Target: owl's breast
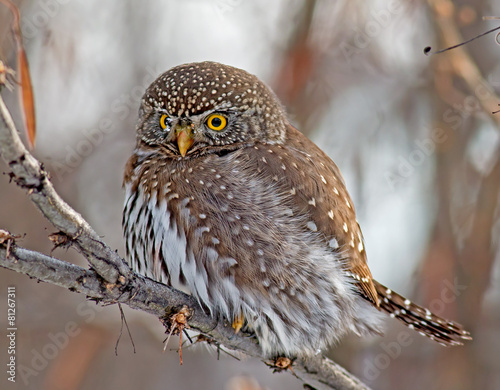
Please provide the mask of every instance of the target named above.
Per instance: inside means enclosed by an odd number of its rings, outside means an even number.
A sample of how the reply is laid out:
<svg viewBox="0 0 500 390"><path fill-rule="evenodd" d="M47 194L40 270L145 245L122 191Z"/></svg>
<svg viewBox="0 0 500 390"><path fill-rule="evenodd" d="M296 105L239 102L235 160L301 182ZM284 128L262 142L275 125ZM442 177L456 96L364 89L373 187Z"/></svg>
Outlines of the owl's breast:
<svg viewBox="0 0 500 390"><path fill-rule="evenodd" d="M317 228L310 219L304 205L296 201L298 189L293 187L279 158L272 153L270 148L262 150L247 148L222 155L209 155L193 159L169 160L163 159L144 161L135 171L132 179L126 182L126 199L124 215L124 227L129 256L139 272L193 294L208 307L214 307L231 316L244 299L256 301L271 296L293 297L310 284L318 273L328 275L335 264ZM335 282L326 276L316 284L324 284L326 288Z"/></svg>

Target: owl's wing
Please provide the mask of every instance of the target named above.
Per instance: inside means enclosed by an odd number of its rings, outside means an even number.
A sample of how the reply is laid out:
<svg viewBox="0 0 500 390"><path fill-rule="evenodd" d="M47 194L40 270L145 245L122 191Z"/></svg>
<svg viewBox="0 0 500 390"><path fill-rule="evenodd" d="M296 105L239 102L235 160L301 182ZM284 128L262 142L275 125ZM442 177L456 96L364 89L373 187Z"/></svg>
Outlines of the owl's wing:
<svg viewBox="0 0 500 390"><path fill-rule="evenodd" d="M267 154L260 164L260 169L266 169L269 173L283 179L290 188L290 192L293 196L297 209L311 217L312 227L324 237L325 245L339 254L346 263L346 270L356 281L361 293L378 307L379 303L378 295L372 280L372 276L367 264L363 238L360 228L357 222L353 204L345 186L343 178L337 166L323 151L294 127L289 126L287 133L287 141L282 145L269 145L268 150L261 151Z"/></svg>

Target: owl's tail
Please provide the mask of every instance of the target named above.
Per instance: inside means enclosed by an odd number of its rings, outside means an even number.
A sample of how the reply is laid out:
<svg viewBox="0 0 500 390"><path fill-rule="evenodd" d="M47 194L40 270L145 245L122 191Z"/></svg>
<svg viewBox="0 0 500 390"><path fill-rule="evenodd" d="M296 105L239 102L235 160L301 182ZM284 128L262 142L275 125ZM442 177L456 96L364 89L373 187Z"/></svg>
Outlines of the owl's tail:
<svg viewBox="0 0 500 390"><path fill-rule="evenodd" d="M392 317L396 318L410 328L416 330L421 334L445 346L462 345L464 340L472 340L469 332L463 329L462 325L455 322L444 319L432 313L427 309L419 306L402 296L396 293L374 280L373 280L380 302L380 309L386 312Z"/></svg>

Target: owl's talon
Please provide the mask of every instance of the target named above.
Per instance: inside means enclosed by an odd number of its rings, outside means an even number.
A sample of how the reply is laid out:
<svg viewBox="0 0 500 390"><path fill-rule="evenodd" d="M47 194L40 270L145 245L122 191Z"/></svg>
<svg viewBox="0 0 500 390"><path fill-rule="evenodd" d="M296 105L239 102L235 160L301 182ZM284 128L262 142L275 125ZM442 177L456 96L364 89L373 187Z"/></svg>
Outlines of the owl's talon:
<svg viewBox="0 0 500 390"><path fill-rule="evenodd" d="M236 335L240 331L244 324L244 319L245 321L244 315L241 313L235 317L232 323L232 327L234 328Z"/></svg>

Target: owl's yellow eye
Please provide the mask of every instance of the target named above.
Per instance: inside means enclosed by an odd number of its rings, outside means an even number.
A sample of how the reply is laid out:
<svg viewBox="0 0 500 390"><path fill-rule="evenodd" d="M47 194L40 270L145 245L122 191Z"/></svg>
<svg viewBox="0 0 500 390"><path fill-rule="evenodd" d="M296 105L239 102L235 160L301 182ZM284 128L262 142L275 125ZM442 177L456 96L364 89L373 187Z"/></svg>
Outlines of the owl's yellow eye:
<svg viewBox="0 0 500 390"><path fill-rule="evenodd" d="M162 129L165 129L167 127L167 123L166 121L168 117L168 116L169 115L163 114L160 119L160 125Z"/></svg>
<svg viewBox="0 0 500 390"><path fill-rule="evenodd" d="M216 131L220 131L224 129L226 127L227 123L227 119L223 116L219 114L213 114L208 117L208 118L206 122L207 126L211 129Z"/></svg>

